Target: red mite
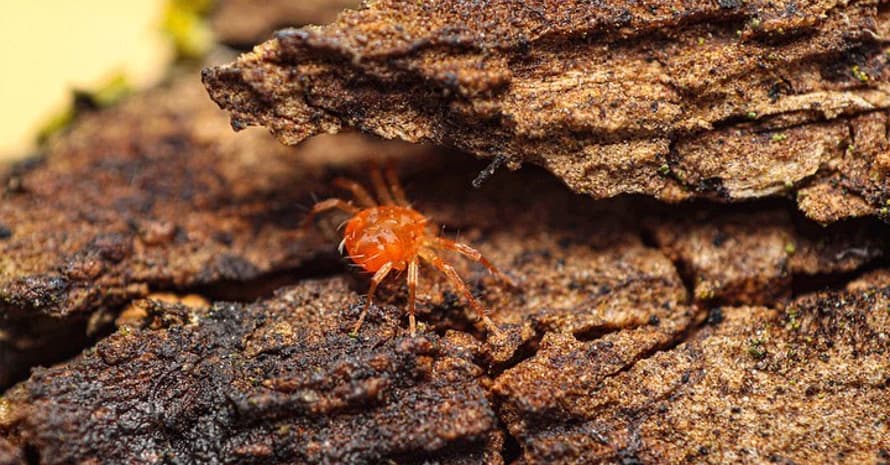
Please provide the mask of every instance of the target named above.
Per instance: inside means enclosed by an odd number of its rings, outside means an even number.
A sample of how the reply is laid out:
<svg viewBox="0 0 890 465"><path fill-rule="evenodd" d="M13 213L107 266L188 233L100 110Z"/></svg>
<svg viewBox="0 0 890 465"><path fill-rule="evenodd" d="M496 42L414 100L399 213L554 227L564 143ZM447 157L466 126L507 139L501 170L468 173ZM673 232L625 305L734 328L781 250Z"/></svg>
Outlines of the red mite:
<svg viewBox="0 0 890 465"><path fill-rule="evenodd" d="M512 280L502 273L479 252L470 246L437 236L428 219L410 206L392 167L386 170L387 185L381 172L376 166L371 171L371 179L380 202L375 201L366 189L355 181L339 178L334 180L334 185L352 193L361 208L348 201L337 198L331 198L316 203L304 221L304 225L309 223L317 214L335 209L339 209L353 215L346 223L344 238L340 246L341 251L345 248L351 260L366 271L373 274L365 306L353 330L353 334L357 334L370 307L377 287L393 270L402 271L407 270L409 326L411 335L415 335L415 296L418 283L420 261L425 262L443 273L452 285L468 302L491 333L498 334L498 328L486 315L483 307L472 295L454 268L443 260L437 252L442 250L456 252L483 265L492 273L512 286Z"/></svg>

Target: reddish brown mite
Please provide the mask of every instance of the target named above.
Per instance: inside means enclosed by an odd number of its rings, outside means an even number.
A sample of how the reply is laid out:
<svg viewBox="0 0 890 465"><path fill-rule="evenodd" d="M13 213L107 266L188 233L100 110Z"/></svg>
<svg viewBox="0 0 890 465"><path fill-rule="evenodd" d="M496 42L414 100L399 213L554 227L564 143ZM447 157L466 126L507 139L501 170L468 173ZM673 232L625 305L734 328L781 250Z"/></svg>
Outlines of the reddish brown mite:
<svg viewBox="0 0 890 465"><path fill-rule="evenodd" d="M370 307L377 287L393 270L402 271L407 270L409 327L411 335L416 334L415 309L416 288L419 281L419 265L422 260L442 272L453 286L468 302L491 333L498 334L498 328L486 315L483 307L472 295L454 268L443 260L436 251L443 250L456 252L483 265L492 273L507 283L513 285L511 279L501 272L478 251L467 245L437 236L428 219L410 206L392 167L386 170L386 181L378 168L371 169L371 179L380 202L376 201L365 188L355 181L339 178L334 180L334 185L351 192L361 208L343 199L331 198L316 203L304 221L304 225L310 223L316 214L335 209L339 209L353 215L346 223L344 238L340 245L341 252L345 248L351 261L373 275L365 306L352 332L357 334Z"/></svg>

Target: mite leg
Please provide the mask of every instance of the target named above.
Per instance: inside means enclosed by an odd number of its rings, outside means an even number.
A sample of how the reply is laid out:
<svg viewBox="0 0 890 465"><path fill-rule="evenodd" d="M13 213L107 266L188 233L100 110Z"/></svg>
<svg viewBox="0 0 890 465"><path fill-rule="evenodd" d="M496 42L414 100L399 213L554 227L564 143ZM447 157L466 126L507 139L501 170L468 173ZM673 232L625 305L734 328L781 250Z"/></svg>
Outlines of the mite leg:
<svg viewBox="0 0 890 465"><path fill-rule="evenodd" d="M377 203L365 188L357 182L346 178L336 178L333 182L334 185L342 189L350 191L362 207L369 208L377 206Z"/></svg>
<svg viewBox="0 0 890 465"><path fill-rule="evenodd" d="M393 164L391 162L387 164L385 173L386 179L397 204L403 206L409 206L409 202L402 186L395 171Z"/></svg>
<svg viewBox="0 0 890 465"><path fill-rule="evenodd" d="M380 202L384 205L394 205L395 202L389 190L386 186L384 179L379 167L375 163L371 168L370 172L371 180Z"/></svg>
<svg viewBox="0 0 890 465"><path fill-rule="evenodd" d="M517 287L516 283L510 277L503 273L498 269L477 250L468 245L443 238L435 238L432 242L433 246L440 249L454 251L462 255L471 260L479 263L486 267L491 273L512 287Z"/></svg>
<svg viewBox="0 0 890 465"><path fill-rule="evenodd" d="M357 335L372 304L375 293L378 286L386 277L393 268L392 262L387 262L373 275L367 297L365 306L351 334Z"/></svg>
<svg viewBox="0 0 890 465"><path fill-rule="evenodd" d="M422 258L444 274L456 291L463 295L470 305L475 311L486 328L494 335L499 335L500 331L485 313L485 311L481 304L476 300L454 268L446 263L432 250L426 250L421 253Z"/></svg>
<svg viewBox="0 0 890 465"><path fill-rule="evenodd" d="M419 266L418 261L416 258L409 262L407 276L407 281L409 293L408 300L409 325L410 333L412 337L415 335L416 324L415 319L415 308L416 290L419 280Z"/></svg>
<svg viewBox="0 0 890 465"><path fill-rule="evenodd" d="M314 205L312 209L302 221L301 223L301 227L305 227L309 225L316 215L320 214L320 213L335 209L339 209L351 214L356 214L361 210L348 202L337 198L331 198L319 202Z"/></svg>

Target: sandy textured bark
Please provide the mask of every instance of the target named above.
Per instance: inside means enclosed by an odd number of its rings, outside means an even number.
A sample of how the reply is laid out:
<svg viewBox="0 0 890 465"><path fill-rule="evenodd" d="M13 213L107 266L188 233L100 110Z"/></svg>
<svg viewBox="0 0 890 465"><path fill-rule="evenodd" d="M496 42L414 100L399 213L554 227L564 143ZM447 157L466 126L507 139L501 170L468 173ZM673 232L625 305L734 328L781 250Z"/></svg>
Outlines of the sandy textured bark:
<svg viewBox="0 0 890 465"><path fill-rule="evenodd" d="M331 26L288 29L231 64L205 70L204 81L216 103L231 113L233 126L265 125L287 144L297 144L312 135L353 127L388 138L439 143L487 157L504 157L512 168L527 161L544 166L576 191L600 198L625 193L641 193L672 201L701 196L731 201L774 195L796 196L807 215L823 223L861 215L886 215L888 162L886 155L886 110L889 104L884 36L890 25L884 5L876 2L751 2L623 3L486 1L407 2L382 0L369 2L362 9L344 13Z"/></svg>

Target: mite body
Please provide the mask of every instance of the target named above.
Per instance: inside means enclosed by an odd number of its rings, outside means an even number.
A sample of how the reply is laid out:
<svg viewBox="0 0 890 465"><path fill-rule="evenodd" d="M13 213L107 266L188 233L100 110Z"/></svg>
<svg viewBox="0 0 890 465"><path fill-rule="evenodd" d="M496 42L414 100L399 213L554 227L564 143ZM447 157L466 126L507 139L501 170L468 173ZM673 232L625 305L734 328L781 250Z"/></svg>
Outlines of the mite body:
<svg viewBox="0 0 890 465"><path fill-rule="evenodd" d="M419 266L424 263L442 272L456 291L464 297L490 332L497 334L498 329L485 313L484 308L472 295L454 268L442 259L437 252L444 250L456 252L483 265L491 272L512 286L512 281L472 247L436 235L428 219L419 212L411 207L392 168L386 169L386 181L379 169L373 168L370 173L379 202L373 198L367 190L357 182L341 178L334 180L335 185L351 192L358 206L349 201L337 198L326 199L315 204L303 224L308 224L317 214L334 209L342 210L352 215L346 224L343 240L340 247L356 265L373 274L365 306L353 330L357 334L372 303L377 286L393 271L407 271L409 328L413 336L416 330L415 313L416 290L419 282Z"/></svg>

